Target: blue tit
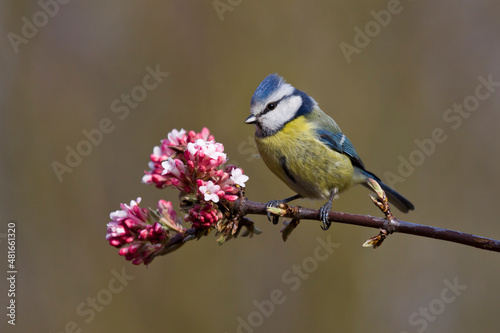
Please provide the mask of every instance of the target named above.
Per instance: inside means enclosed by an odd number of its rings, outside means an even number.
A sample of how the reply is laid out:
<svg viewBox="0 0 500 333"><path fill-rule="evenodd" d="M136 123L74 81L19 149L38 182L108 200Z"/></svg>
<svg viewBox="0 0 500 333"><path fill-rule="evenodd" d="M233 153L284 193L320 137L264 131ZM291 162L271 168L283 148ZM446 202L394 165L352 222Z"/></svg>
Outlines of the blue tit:
<svg viewBox="0 0 500 333"><path fill-rule="evenodd" d="M328 229L331 223L328 219L334 197L354 185L361 184L369 188L368 179L375 179L385 192L390 202L403 212L415 209L413 204L401 195L383 183L372 173L367 171L352 144L333 119L323 112L316 101L305 93L293 87L277 74L271 74L262 81L252 96L250 110L251 114L244 123L256 125L255 142L260 155L267 167L297 194L289 198L270 201L268 207L286 203L299 198L322 199L329 200L319 209L324 231ZM273 216L273 224L278 223L278 216Z"/></svg>

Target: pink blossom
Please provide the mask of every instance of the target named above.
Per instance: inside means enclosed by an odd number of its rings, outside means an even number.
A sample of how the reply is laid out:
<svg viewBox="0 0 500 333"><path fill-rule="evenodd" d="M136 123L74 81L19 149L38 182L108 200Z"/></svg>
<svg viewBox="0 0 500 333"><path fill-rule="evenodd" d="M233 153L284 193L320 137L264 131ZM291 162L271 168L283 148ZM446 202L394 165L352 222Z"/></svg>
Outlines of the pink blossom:
<svg viewBox="0 0 500 333"><path fill-rule="evenodd" d="M142 178L143 183L152 184L159 188L174 187L180 191L184 209L189 211L183 219L191 224L191 229L187 230L174 210L171 202L160 200L156 210L144 209L139 206L141 199L132 200L129 205L121 204L121 209L110 214L111 221L107 224L106 240L113 246L119 249L119 254L134 264L148 264L157 256L171 251L172 241L179 246L176 242L192 235L198 235L198 228L203 235L212 228L217 228L218 232L226 230L228 220L223 213L227 208L227 202L235 201L242 196L245 183L248 179L241 169L231 165L225 166L227 158L222 144L216 142L206 127L198 132L173 129L161 142L160 146L154 147L148 165L149 169ZM231 231L235 226L229 226Z"/></svg>
<svg viewBox="0 0 500 333"><path fill-rule="evenodd" d="M181 129L180 131L174 130L167 135L168 138L161 141L161 146L154 147L153 152L150 156L150 160L149 165L150 171L146 171L142 179L142 183L153 184L159 188L174 186L183 191L190 192L194 190L193 185L193 181L200 178L207 179L215 176L219 166L226 162L226 156L223 145L215 142L207 129L203 128L200 134L191 131L186 135L185 130Z"/></svg>
<svg viewBox="0 0 500 333"><path fill-rule="evenodd" d="M220 187L219 185L215 185L212 181L208 181L205 185L199 187L199 191L203 196L204 194L204 200L207 201L212 201L216 203L219 202L219 198L218 194L222 191L220 191Z"/></svg>
<svg viewBox="0 0 500 333"><path fill-rule="evenodd" d="M198 161L199 166L212 167L217 167L222 164L226 162L226 155L227 154L223 153L224 148L222 144L211 141L205 141L201 139L197 139L195 143L187 143L187 150L185 156L187 160Z"/></svg>
<svg viewBox="0 0 500 333"><path fill-rule="evenodd" d="M178 232L183 232L186 230L182 225L182 221L178 218L176 213L171 202L168 202L164 200L160 200L158 203L158 209L160 216L160 221L164 223L168 227Z"/></svg>
<svg viewBox="0 0 500 333"><path fill-rule="evenodd" d="M204 204L197 204L190 210L188 214L185 218L187 221L192 223L193 228L210 228L216 226L217 222L222 219L222 214L215 204L211 203L206 203Z"/></svg>
<svg viewBox="0 0 500 333"><path fill-rule="evenodd" d="M121 204L122 209L111 213L110 217L112 221L108 223L106 238L112 246L120 248L119 254L125 257L126 260L130 260L135 264L143 263L147 265L162 248L168 237L168 231L158 222L153 220L154 218L147 209L140 208L139 205L141 198L137 198L136 202L133 199L129 205Z"/></svg>
<svg viewBox="0 0 500 333"><path fill-rule="evenodd" d="M234 201L241 197L248 177L243 174L243 170L232 165L225 166L227 158L222 144L215 141L207 128L203 128L200 133L175 129L168 133L166 139L161 140L161 144L153 149L148 165L149 169L142 178L143 183L152 184L159 188L174 187L180 191L180 195L187 204L184 208L189 210L184 220L191 223L192 229L209 229L217 226L224 217L222 210L226 203ZM119 254L136 264L143 263L147 264L167 246L168 241L176 234L183 234L187 231L182 222L173 209L172 203L162 200L158 202L157 211L139 208L140 198L135 201L131 201L130 205L122 204L120 210L110 214L111 221L108 225L106 238L112 246L119 248Z"/></svg>
<svg viewBox="0 0 500 333"><path fill-rule="evenodd" d="M161 165L163 168L162 175L164 175L168 173L170 173L174 176L180 180L183 176L184 173L185 175L185 166L183 162L181 160L177 159L172 159L170 156L167 160L162 162Z"/></svg>
<svg viewBox="0 0 500 333"><path fill-rule="evenodd" d="M210 133L208 129L209 128L203 127L200 133L196 133L193 131L189 131L188 136L188 142L194 142L198 139L202 139L205 141L209 141L214 140L214 138Z"/></svg>
<svg viewBox="0 0 500 333"><path fill-rule="evenodd" d="M167 137L170 142L170 145L181 145L185 143L187 136L185 135L186 133L187 132L183 129L182 128L179 132L177 129L173 129L170 133L168 133Z"/></svg>

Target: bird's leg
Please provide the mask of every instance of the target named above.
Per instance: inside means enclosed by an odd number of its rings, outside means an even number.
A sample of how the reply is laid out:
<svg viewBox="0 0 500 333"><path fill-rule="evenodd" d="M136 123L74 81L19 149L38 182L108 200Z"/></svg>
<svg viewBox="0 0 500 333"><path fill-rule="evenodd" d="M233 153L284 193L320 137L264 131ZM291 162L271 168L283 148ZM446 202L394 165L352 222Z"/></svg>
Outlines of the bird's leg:
<svg viewBox="0 0 500 333"><path fill-rule="evenodd" d="M267 203L266 208L273 207L278 207L282 204L285 204L294 200L301 198L301 195L298 194L291 197L283 199L284 200L272 200ZM272 221L273 224L277 225L279 218L279 216L275 215L272 216L272 220L271 219L271 214L268 210L267 212L267 216L269 221Z"/></svg>
<svg viewBox="0 0 500 333"><path fill-rule="evenodd" d="M331 210L332 204L332 202L334 198L338 193L338 189L334 188L331 193L330 196L329 200L321 207L319 211L320 213L320 218L323 224L322 229L326 231L327 230L328 230L331 224L329 220L329 214Z"/></svg>

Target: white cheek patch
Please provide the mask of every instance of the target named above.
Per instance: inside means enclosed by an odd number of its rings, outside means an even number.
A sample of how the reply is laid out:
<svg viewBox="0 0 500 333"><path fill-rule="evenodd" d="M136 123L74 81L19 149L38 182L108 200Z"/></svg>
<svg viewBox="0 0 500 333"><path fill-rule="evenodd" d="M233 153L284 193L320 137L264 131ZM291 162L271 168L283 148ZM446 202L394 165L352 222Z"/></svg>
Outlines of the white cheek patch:
<svg viewBox="0 0 500 333"><path fill-rule="evenodd" d="M275 131L294 118L298 110L302 104L302 98L299 96L291 96L280 101L277 106L274 110L270 111L261 117L261 124L266 128L272 131Z"/></svg>

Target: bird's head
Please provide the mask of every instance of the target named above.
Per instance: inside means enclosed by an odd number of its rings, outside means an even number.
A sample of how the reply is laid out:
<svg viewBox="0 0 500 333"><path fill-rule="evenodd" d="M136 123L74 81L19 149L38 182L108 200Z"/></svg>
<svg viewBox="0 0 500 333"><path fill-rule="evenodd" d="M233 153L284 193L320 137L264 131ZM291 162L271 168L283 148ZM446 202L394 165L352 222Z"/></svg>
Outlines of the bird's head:
<svg viewBox="0 0 500 333"><path fill-rule="evenodd" d="M252 97L250 109L251 114L244 122L248 124L255 124L257 137L265 137L274 134L282 129L285 124L298 117L312 112L317 105L315 101L305 93L295 88L284 80L282 77L276 74L271 74L264 79L260 84Z"/></svg>

